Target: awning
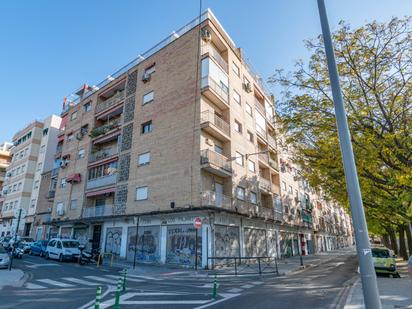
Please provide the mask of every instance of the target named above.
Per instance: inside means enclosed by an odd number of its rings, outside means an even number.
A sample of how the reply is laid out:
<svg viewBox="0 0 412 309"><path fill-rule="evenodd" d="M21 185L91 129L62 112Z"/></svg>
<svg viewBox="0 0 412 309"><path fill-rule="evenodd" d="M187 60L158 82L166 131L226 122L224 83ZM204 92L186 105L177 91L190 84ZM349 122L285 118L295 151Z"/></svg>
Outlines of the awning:
<svg viewBox="0 0 412 309"><path fill-rule="evenodd" d="M107 194L115 192L115 187L110 187L112 188L108 188L95 191L89 192L86 193L86 197L90 197L97 196L105 194Z"/></svg>
<svg viewBox="0 0 412 309"><path fill-rule="evenodd" d="M66 182L80 182L81 180L81 174L79 173L73 173L75 174L71 174L66 177Z"/></svg>

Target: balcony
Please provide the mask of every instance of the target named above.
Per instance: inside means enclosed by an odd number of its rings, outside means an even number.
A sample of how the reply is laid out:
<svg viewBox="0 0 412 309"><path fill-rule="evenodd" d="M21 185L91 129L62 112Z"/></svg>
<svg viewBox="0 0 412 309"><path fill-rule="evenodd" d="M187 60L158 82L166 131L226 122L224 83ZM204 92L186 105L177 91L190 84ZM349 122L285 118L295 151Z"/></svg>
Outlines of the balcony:
<svg viewBox="0 0 412 309"><path fill-rule="evenodd" d="M55 190L52 190L48 191L48 192L46 196L47 199L53 199L55 196L56 191Z"/></svg>
<svg viewBox="0 0 412 309"><path fill-rule="evenodd" d="M259 161L265 164L265 165L269 165L269 158L267 153L259 153L258 156ZM266 151L264 150L258 150L261 151Z"/></svg>
<svg viewBox="0 0 412 309"><path fill-rule="evenodd" d="M262 140L266 141L267 139L267 137L266 130L260 126L261 125L256 124L256 128L257 136L261 138Z"/></svg>
<svg viewBox="0 0 412 309"><path fill-rule="evenodd" d="M271 191L272 186L270 181L269 180L262 177L259 177L259 188L264 191L268 193L272 192Z"/></svg>
<svg viewBox="0 0 412 309"><path fill-rule="evenodd" d="M280 186L274 183L272 183L272 193L279 195L280 195Z"/></svg>
<svg viewBox="0 0 412 309"><path fill-rule="evenodd" d="M259 210L259 216L264 218L267 219L273 219L274 217L274 212L272 208L264 207L260 207Z"/></svg>
<svg viewBox="0 0 412 309"><path fill-rule="evenodd" d="M91 130L90 134L89 134L92 139L94 144L102 143L113 140L114 139L120 134L120 120L115 120L107 123L101 126L95 128Z"/></svg>
<svg viewBox="0 0 412 309"><path fill-rule="evenodd" d="M268 160L270 167L272 167L274 170L279 171L279 167L278 162L271 158L269 158L269 162Z"/></svg>
<svg viewBox="0 0 412 309"><path fill-rule="evenodd" d="M200 118L200 124L202 129L203 129L211 135L223 141L229 141L230 139L230 125L225 121L214 113L214 112L208 110L203 112L202 111Z"/></svg>
<svg viewBox="0 0 412 309"><path fill-rule="evenodd" d="M210 206L222 208L230 210L235 210L232 206L232 201L231 197L220 194L216 194L216 192L212 191L204 191L202 192L201 193L201 205L204 206Z"/></svg>
<svg viewBox="0 0 412 309"><path fill-rule="evenodd" d="M113 106L114 106L121 102L125 97L125 91L122 91L118 92L108 99L104 101L99 102L96 107L95 112L97 114L106 110Z"/></svg>
<svg viewBox="0 0 412 309"><path fill-rule="evenodd" d="M89 190L101 187L112 185L116 183L117 179L117 173L113 173L113 174L97 178L93 179L87 181L86 189Z"/></svg>
<svg viewBox="0 0 412 309"><path fill-rule="evenodd" d="M231 160L224 156L211 150L206 149L201 151L201 167L210 172L219 176L224 177L231 177L232 173Z"/></svg>
<svg viewBox="0 0 412 309"><path fill-rule="evenodd" d="M208 44L202 46L202 56L207 55L215 60L226 73L228 72L228 65L226 61L227 60L224 60L220 54L212 45Z"/></svg>
<svg viewBox="0 0 412 309"><path fill-rule="evenodd" d="M57 168L55 168L51 170L51 178L57 177L60 169L59 167Z"/></svg>
<svg viewBox="0 0 412 309"><path fill-rule="evenodd" d="M109 216L113 215L113 205L101 205L103 206L89 207L83 208L82 218L89 218L100 217Z"/></svg>
<svg viewBox="0 0 412 309"><path fill-rule="evenodd" d="M255 100L255 107L266 119L268 123L272 126L274 125L274 118L272 114L267 111L266 112L265 108L259 101Z"/></svg>
<svg viewBox="0 0 412 309"><path fill-rule="evenodd" d="M229 98L229 90L227 86L222 83L217 83L211 76L206 76L201 79L201 90L204 95L221 109L226 109L230 107Z"/></svg>
<svg viewBox="0 0 412 309"><path fill-rule="evenodd" d="M277 145L276 141L273 137L268 134L267 137L267 139L269 146L276 150L277 150Z"/></svg>
<svg viewBox="0 0 412 309"><path fill-rule="evenodd" d="M89 157L89 163L91 163L109 158L118 155L118 147L110 147L112 148L107 148L92 152Z"/></svg>

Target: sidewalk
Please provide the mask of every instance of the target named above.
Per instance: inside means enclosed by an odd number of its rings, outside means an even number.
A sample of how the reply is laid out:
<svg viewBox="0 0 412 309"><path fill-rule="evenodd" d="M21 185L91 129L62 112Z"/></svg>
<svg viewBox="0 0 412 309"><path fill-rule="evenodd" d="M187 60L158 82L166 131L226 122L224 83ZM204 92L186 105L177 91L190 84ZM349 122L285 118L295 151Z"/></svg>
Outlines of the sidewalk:
<svg viewBox="0 0 412 309"><path fill-rule="evenodd" d="M403 261L397 260L397 265L401 278L391 278L378 276L378 286L383 309L406 308L412 308L412 280L409 276L407 269L407 261ZM362 288L360 278L359 278L352 288L346 302L345 309L360 309L365 308L363 298Z"/></svg>
<svg viewBox="0 0 412 309"><path fill-rule="evenodd" d="M24 272L18 269L13 269L10 271L7 269L1 269L0 272L0 289L1 289L5 286L18 286L24 275Z"/></svg>
<svg viewBox="0 0 412 309"><path fill-rule="evenodd" d="M133 263L125 261L117 261L112 263L114 267L128 268L128 273L143 276L156 276L191 277L205 277L216 274L217 271L200 269L196 272L192 267L186 268L177 265L151 264L137 263L135 268L133 271ZM354 248L352 247L306 256L303 256L303 268L300 264L300 256L295 256L290 258L277 260L279 275L287 275L301 270L305 268L316 266L324 262L337 256L351 253L355 254ZM234 267L226 267L218 269L218 276L227 276L234 275ZM252 275L255 276L259 274L257 273Z"/></svg>

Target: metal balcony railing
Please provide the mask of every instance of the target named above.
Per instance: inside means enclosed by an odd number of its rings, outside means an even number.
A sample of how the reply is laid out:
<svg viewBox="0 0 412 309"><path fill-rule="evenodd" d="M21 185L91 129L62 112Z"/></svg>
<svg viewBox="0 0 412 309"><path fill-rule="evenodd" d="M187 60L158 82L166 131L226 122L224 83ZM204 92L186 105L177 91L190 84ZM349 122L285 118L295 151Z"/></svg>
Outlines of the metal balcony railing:
<svg viewBox="0 0 412 309"><path fill-rule="evenodd" d="M259 177L259 188L261 188L262 189L270 192L271 190L271 182L269 180L262 177Z"/></svg>
<svg viewBox="0 0 412 309"><path fill-rule="evenodd" d="M216 192L212 191L205 191L201 192L201 205L204 206L210 206L221 207L226 209L233 210L231 197L223 195L224 194L217 194Z"/></svg>
<svg viewBox="0 0 412 309"><path fill-rule="evenodd" d="M88 190L100 187L111 185L116 183L117 179L117 172L110 175L108 175L101 177L93 179L87 181L86 188Z"/></svg>
<svg viewBox="0 0 412 309"><path fill-rule="evenodd" d="M206 53L207 53L223 68L225 72L228 72L228 65L227 63L220 54L212 45L208 44L202 46L202 55Z"/></svg>
<svg viewBox="0 0 412 309"><path fill-rule="evenodd" d="M110 147L112 148L108 148L102 149L98 151L93 152L90 154L89 161L90 163L93 162L101 160L115 155L118 154L118 147Z"/></svg>
<svg viewBox="0 0 412 309"><path fill-rule="evenodd" d="M97 104L95 112L98 113L114 105L115 105L121 101L125 98L125 93L124 91L120 91L108 99L104 101L102 101Z"/></svg>
<svg viewBox="0 0 412 309"><path fill-rule="evenodd" d="M109 216L113 215L113 205L109 204L107 205L105 205L93 207L89 207L83 208L82 218L86 218L101 217L105 216Z"/></svg>
<svg viewBox="0 0 412 309"><path fill-rule="evenodd" d="M211 89L215 92L216 92L219 97L226 103L228 104L229 102L229 92L228 87L221 83L220 84L216 82L213 78L209 76L206 76L201 79L201 88L209 87Z"/></svg>
<svg viewBox="0 0 412 309"><path fill-rule="evenodd" d="M201 164L211 164L226 171L231 173L232 171L231 163L230 159L218 153L208 149L204 149L206 150L201 150Z"/></svg>
<svg viewBox="0 0 412 309"><path fill-rule="evenodd" d="M91 138L95 138L101 135L103 135L112 130L119 127L120 125L120 121L118 120L113 120L115 121L111 121L101 126L95 128L91 130L90 134L89 134Z"/></svg>
<svg viewBox="0 0 412 309"><path fill-rule="evenodd" d="M225 121L214 113L214 112L208 110L201 113L201 123L208 122L212 123L224 133L229 136L230 136L230 125Z"/></svg>

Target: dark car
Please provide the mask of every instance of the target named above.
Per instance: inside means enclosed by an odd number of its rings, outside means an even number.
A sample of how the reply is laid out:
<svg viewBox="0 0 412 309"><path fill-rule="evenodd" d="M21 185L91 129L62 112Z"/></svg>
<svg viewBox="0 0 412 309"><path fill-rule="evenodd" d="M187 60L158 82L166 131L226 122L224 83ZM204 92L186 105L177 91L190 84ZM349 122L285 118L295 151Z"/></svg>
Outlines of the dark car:
<svg viewBox="0 0 412 309"><path fill-rule="evenodd" d="M48 241L46 240L39 240L41 241L37 241L31 244L29 253L31 254L29 255L37 255L41 256L41 257L45 255L47 245Z"/></svg>

